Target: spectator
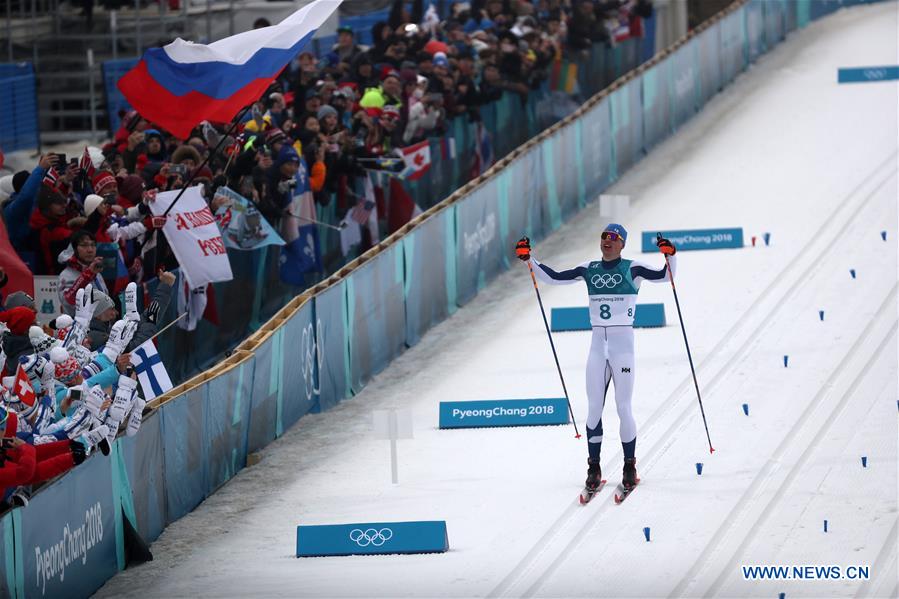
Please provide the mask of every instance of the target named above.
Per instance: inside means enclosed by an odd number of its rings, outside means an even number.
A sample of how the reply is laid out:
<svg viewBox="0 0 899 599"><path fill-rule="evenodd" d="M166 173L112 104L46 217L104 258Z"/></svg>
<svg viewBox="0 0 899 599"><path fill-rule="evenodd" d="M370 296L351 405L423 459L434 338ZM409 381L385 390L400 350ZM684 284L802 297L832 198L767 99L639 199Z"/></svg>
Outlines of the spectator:
<svg viewBox="0 0 899 599"><path fill-rule="evenodd" d="M58 270L55 258L67 245L70 237L75 229L84 224L83 217L71 217L68 210L68 199L52 187L43 184L38 195L37 206L28 222L37 239L35 250L38 260L38 274L56 274Z"/></svg>
<svg viewBox="0 0 899 599"><path fill-rule="evenodd" d="M70 238L70 251L60 253L59 261L66 266L59 275L58 290L60 305L64 313L73 316L75 311L75 301L77 291L91 284L98 290L105 293L107 288L101 274L103 270L103 259L96 256L96 238L86 230L80 230L73 233Z"/></svg>

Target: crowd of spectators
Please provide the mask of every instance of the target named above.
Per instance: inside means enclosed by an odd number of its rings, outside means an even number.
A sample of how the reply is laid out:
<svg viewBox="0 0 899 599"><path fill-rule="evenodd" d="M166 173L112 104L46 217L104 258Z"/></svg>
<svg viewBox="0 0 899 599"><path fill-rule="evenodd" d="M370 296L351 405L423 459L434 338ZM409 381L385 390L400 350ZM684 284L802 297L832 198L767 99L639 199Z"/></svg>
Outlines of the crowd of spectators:
<svg viewBox="0 0 899 599"><path fill-rule="evenodd" d="M451 119L479 120L479 108L510 92L524 98L544 82L554 61L601 43L612 44L623 35L641 35L640 18L652 14L650 0L480 0L452 5L452 14L443 20L420 0L413 1L411 14L396 0L387 21L373 26L371 47L360 46L352 29L341 26L335 46L321 58L302 51L232 131L227 123L204 123L182 140L132 112L125 114L113 140L71 158L54 152L41 156L35 168L0 179L0 201L10 244L33 274L58 276L60 315L47 326L37 325L35 301L24 293L9 294L0 310L0 365L4 373L0 418L6 426L0 457L0 487L8 501L18 488L48 478L80 462L95 447L105 448L119 431L136 432L144 406L129 361L129 352L157 331L157 319L170 301L177 262L158 230L166 218L151 214L155 193L201 183L213 214L229 200L215 191L225 185L249 200L276 229L283 221L298 189L306 189L320 206L335 201L341 217L358 202L361 179L371 170L395 170L397 150L445 133ZM137 286L157 277L161 283L140 313ZM15 378L20 366L36 396L29 404Z"/></svg>

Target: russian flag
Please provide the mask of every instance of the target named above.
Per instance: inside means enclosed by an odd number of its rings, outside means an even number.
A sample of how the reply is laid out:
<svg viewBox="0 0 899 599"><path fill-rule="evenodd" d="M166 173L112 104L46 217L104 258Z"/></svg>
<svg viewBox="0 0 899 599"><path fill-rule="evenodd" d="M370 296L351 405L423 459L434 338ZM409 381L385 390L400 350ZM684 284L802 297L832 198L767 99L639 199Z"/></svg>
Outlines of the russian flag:
<svg viewBox="0 0 899 599"><path fill-rule="evenodd" d="M341 0L317 0L300 9L276 25L245 32L205 45L178 39L162 48L150 48L135 67L119 80L118 88L141 116L185 140L200 121L230 122L239 110L258 99L289 61L293 59L312 38L317 30L340 5Z"/></svg>

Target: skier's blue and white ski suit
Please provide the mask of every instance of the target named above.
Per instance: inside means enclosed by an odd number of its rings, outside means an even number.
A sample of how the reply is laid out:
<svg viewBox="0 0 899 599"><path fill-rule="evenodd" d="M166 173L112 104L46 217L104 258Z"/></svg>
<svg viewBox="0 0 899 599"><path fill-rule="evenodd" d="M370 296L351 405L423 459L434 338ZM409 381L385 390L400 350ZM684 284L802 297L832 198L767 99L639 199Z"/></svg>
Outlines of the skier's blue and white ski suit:
<svg viewBox="0 0 899 599"><path fill-rule="evenodd" d="M635 370L633 322L638 292L642 281L661 282L669 281L668 264L659 269L640 262L618 258L612 261L592 261L583 263L571 269L558 272L532 258L531 263L538 279L549 284L569 284L581 281L586 283L589 299L589 310L592 329L592 340L586 368L586 387L588 399L587 434L589 455L593 459L598 459L603 435L602 416L606 393L610 381L614 381L616 406L620 421L620 435L625 457L634 457L636 441L636 425L633 415L632 404ZM673 275L676 267L676 258L672 255L668 260Z"/></svg>

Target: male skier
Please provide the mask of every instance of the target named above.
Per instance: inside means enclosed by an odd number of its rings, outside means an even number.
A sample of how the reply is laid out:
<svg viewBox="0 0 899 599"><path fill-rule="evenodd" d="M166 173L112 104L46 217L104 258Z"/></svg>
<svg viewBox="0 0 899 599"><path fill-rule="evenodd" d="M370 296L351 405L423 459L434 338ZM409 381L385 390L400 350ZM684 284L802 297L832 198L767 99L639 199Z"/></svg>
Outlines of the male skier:
<svg viewBox="0 0 899 599"><path fill-rule="evenodd" d="M585 262L571 269L558 272L539 262L530 255L530 240L526 237L519 240L516 246L517 257L523 261L529 261L538 279L550 284L570 284L580 280L586 283L590 301L589 311L592 328L592 340L586 368L586 385L588 400L587 432L588 450L588 471L585 486L590 495L596 491L601 480L600 453L603 431L601 418L606 394L610 381L614 381L616 406L620 421L620 435L624 456L622 486L628 491L637 484L635 449L636 445L636 427L631 404L635 373L633 322L638 291L643 281L660 282L669 281L668 264L673 276L676 267L675 246L664 237L657 242L660 251L669 257L667 264L658 270L646 264L620 258L628 233L620 224L609 224L601 234L602 260Z"/></svg>

